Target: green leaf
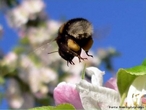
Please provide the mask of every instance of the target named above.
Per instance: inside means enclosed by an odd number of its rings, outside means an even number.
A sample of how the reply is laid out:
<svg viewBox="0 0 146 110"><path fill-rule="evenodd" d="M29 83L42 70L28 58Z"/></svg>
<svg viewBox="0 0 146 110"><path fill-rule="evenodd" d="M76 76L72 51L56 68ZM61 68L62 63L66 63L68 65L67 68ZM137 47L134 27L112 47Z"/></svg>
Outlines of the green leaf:
<svg viewBox="0 0 146 110"><path fill-rule="evenodd" d="M70 104L66 103L65 104L61 104L57 106L56 106L54 110L75 110L74 106Z"/></svg>
<svg viewBox="0 0 146 110"><path fill-rule="evenodd" d="M28 45L29 44L29 40L28 37L25 37L20 40L20 44L24 45Z"/></svg>
<svg viewBox="0 0 146 110"><path fill-rule="evenodd" d="M135 79L136 78L139 76L144 75L146 75L146 60L143 60L145 61L141 64L143 65L136 66L131 68L125 69L122 68L118 70L117 75L117 83L120 94L123 100L124 100L124 99L126 96L128 92L130 86Z"/></svg>
<svg viewBox="0 0 146 110"><path fill-rule="evenodd" d="M52 106L42 106L44 107L39 107L28 109L31 110L53 110L55 108Z"/></svg>
<svg viewBox="0 0 146 110"><path fill-rule="evenodd" d="M65 104L61 104L57 106L48 106L38 107L30 109L28 110L75 110L74 106L70 104L66 103Z"/></svg>
<svg viewBox="0 0 146 110"><path fill-rule="evenodd" d="M129 74L138 76L141 75L146 75L146 66L142 65L138 66L136 66L132 68L126 69L126 72L130 73Z"/></svg>
<svg viewBox="0 0 146 110"><path fill-rule="evenodd" d="M121 96L126 92L127 92L131 84L134 80L136 77L135 75L131 75L130 72L126 71L126 69L119 69L117 76L117 83L119 91Z"/></svg>
<svg viewBox="0 0 146 110"><path fill-rule="evenodd" d="M13 50L16 54L20 54L24 52L26 50L24 48L19 46L19 47L14 48Z"/></svg>

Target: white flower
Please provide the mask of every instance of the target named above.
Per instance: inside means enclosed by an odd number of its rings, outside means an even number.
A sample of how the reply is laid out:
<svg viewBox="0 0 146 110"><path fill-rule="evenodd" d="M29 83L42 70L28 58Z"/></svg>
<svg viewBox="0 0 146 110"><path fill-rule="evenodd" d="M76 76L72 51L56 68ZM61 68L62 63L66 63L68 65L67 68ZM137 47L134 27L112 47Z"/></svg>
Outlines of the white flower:
<svg viewBox="0 0 146 110"><path fill-rule="evenodd" d="M39 96L39 98L43 97L48 93L49 89L48 85L46 84L54 84L56 85L58 77L57 73L50 68L44 67L36 67L35 65L27 56L23 55L21 60L21 64L20 62L22 68L18 71L20 71L19 76L22 80L30 86L30 90L37 96Z"/></svg>
<svg viewBox="0 0 146 110"><path fill-rule="evenodd" d="M46 22L47 24L47 26L43 26L38 28L32 28L28 29L25 36L27 36L29 39L32 45L33 44L40 44L47 40L53 39L54 41L55 37L57 37L55 34L57 33L59 26L60 28L60 23L56 21L52 20L50 20Z"/></svg>
<svg viewBox="0 0 146 110"><path fill-rule="evenodd" d="M108 110L112 109L108 106L119 106L120 98L119 93L116 91L112 89L104 87L101 86L103 81L102 76L105 73L103 72L98 69L94 67L90 67L86 69L86 72L88 72L92 73L92 78L91 83L90 83L85 80L81 80L81 81L78 85L77 83L77 88L79 92L82 104L85 110Z"/></svg>
<svg viewBox="0 0 146 110"><path fill-rule="evenodd" d="M56 83L58 78L56 77L58 76L56 72L49 68L47 68L43 67L43 68L38 69L40 70L40 73L42 82L47 83L54 81L56 81Z"/></svg>
<svg viewBox="0 0 146 110"><path fill-rule="evenodd" d="M94 67L88 67L90 68L86 68L86 72L90 74L91 76L91 81L93 85L98 86L102 86L103 82L103 75L106 73L104 71L100 71L100 70Z"/></svg>
<svg viewBox="0 0 146 110"><path fill-rule="evenodd" d="M15 79L12 78L8 80L8 85L6 94L8 99L8 102L12 108L20 108L22 105L24 101L22 96L21 95L20 87L18 83Z"/></svg>
<svg viewBox="0 0 146 110"><path fill-rule="evenodd" d="M33 17L34 18L36 17L35 13L36 14L40 12L44 9L44 4L42 0L24 0L20 5L16 7L11 10L10 9L7 13L7 19L10 26L16 28L20 28L27 23L28 20Z"/></svg>
<svg viewBox="0 0 146 110"><path fill-rule="evenodd" d="M13 108L17 109L21 107L24 102L23 98L20 96L14 96L14 95L10 98L9 99L9 103L11 108Z"/></svg>
<svg viewBox="0 0 146 110"><path fill-rule="evenodd" d="M11 108L18 109L24 109L25 108L26 109L34 107L34 96L33 98L32 94L28 93L22 93L24 94L17 96L19 95L12 95L9 99L9 103Z"/></svg>
<svg viewBox="0 0 146 110"><path fill-rule="evenodd" d="M34 68L34 63L32 62L28 56L22 54L20 57L20 65L22 68L26 68L31 69L33 66Z"/></svg>
<svg viewBox="0 0 146 110"><path fill-rule="evenodd" d="M9 65L13 66L13 68L16 64L18 57L14 52L10 52L5 56L3 62L4 60L3 64L4 62L4 65ZM12 64L13 64L14 65L12 65Z"/></svg>
<svg viewBox="0 0 146 110"><path fill-rule="evenodd" d="M24 11L25 9L27 13L32 14L37 13L42 11L45 6L44 2L41 0L24 0L21 5L22 8L23 6Z"/></svg>
<svg viewBox="0 0 146 110"><path fill-rule="evenodd" d="M132 106L130 107L144 106L146 103L142 101L143 96L145 96L146 94L146 75L142 75L144 76L140 76L135 79L132 84L129 88L129 89L126 100L124 104L125 106L129 107Z"/></svg>
<svg viewBox="0 0 146 110"><path fill-rule="evenodd" d="M33 67L35 68L33 68L29 71L28 72L28 83L32 92L33 93L34 93L38 92L41 88L42 84L41 83L41 79L40 74L37 68Z"/></svg>
<svg viewBox="0 0 146 110"><path fill-rule="evenodd" d="M7 14L7 19L10 26L15 28L19 28L23 26L28 20L29 15L26 10L23 10L20 6L18 7L17 7L13 9L8 11Z"/></svg>
<svg viewBox="0 0 146 110"><path fill-rule="evenodd" d="M38 28L29 28L29 30L27 31L25 36L27 36L29 40L32 45L39 44L43 43L46 39L47 40L51 39L50 33L49 33L47 28L45 27L40 27Z"/></svg>
<svg viewBox="0 0 146 110"><path fill-rule="evenodd" d="M46 95L48 93L49 89L46 84L51 83L49 82L57 81L57 75L53 70L45 68L44 69L40 68L35 68L35 67L31 69L28 74L28 81L31 91L34 93L40 92L41 93L44 95Z"/></svg>

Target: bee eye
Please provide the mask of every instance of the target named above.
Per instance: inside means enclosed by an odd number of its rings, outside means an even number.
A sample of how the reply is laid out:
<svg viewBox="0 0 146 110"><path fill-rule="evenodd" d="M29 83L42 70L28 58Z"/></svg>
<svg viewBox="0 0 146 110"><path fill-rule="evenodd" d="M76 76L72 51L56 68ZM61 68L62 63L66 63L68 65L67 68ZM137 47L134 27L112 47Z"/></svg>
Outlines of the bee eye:
<svg viewBox="0 0 146 110"><path fill-rule="evenodd" d="M79 51L80 50L80 46L74 41L72 39L68 39L67 43L68 47L74 51Z"/></svg>

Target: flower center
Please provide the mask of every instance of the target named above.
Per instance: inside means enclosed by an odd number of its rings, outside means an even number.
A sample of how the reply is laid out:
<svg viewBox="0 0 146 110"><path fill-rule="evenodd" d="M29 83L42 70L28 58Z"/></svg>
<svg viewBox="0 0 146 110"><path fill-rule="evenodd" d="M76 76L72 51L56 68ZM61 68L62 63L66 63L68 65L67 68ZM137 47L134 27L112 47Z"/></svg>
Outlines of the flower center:
<svg viewBox="0 0 146 110"><path fill-rule="evenodd" d="M132 94L132 98L133 104L134 106L138 106L138 99L140 94Z"/></svg>
<svg viewBox="0 0 146 110"><path fill-rule="evenodd" d="M143 106L141 107L146 107L146 94L142 94L138 93L137 94L133 93L131 96L131 101L126 99L125 103L124 104L125 107L133 106L134 107ZM130 101L130 102L129 103L129 101Z"/></svg>

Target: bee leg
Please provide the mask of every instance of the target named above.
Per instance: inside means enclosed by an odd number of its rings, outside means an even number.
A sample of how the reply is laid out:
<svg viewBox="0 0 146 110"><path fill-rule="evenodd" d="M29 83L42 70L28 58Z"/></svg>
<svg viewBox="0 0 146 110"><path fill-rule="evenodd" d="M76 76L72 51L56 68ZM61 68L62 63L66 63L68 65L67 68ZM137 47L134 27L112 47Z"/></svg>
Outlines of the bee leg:
<svg viewBox="0 0 146 110"><path fill-rule="evenodd" d="M69 66L68 62L69 63L72 65L74 65L76 64L72 61L67 61L67 66Z"/></svg>
<svg viewBox="0 0 146 110"><path fill-rule="evenodd" d="M76 64L72 61L68 62L72 65L74 65Z"/></svg>
<svg viewBox="0 0 146 110"><path fill-rule="evenodd" d="M86 52L87 56L93 57L93 55L89 55L87 50Z"/></svg>
<svg viewBox="0 0 146 110"><path fill-rule="evenodd" d="M81 56L77 56L79 60L80 63L82 59L83 60L88 59L86 58L82 58Z"/></svg>
<svg viewBox="0 0 146 110"><path fill-rule="evenodd" d="M68 62L69 63L67 60L67 66L69 66Z"/></svg>

